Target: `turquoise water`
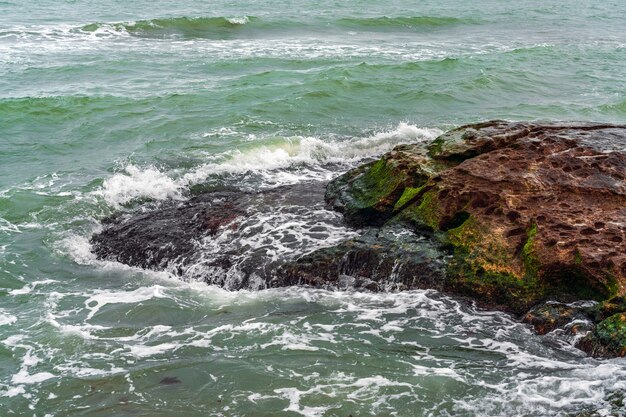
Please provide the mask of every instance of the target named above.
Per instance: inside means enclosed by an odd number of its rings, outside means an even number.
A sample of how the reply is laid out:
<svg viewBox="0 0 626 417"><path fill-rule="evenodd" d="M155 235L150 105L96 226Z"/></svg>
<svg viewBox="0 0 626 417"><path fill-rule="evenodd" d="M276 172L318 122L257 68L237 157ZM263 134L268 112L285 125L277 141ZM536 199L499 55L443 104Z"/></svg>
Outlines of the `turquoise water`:
<svg viewBox="0 0 626 417"><path fill-rule="evenodd" d="M88 241L102 218L118 210L137 211L151 202L187 198L194 186L221 184L256 190L307 181L324 181L401 143L432 140L441 131L463 123L495 118L626 122L626 4L615 1L481 1L304 2L98 1L0 1L0 400L2 415L65 416L278 416L431 416L567 415L588 411L626 413L610 401L613 394L626 390L626 363L621 359L602 361L585 358L569 344L550 335L542 338L504 314L480 311L466 303L429 291L381 294L292 289L232 292L161 272L144 271L94 259ZM351 237L353 230L328 226L324 239L311 239L312 223L337 217L320 205L255 217L242 246L277 248L275 231L286 224L305 252Z"/></svg>

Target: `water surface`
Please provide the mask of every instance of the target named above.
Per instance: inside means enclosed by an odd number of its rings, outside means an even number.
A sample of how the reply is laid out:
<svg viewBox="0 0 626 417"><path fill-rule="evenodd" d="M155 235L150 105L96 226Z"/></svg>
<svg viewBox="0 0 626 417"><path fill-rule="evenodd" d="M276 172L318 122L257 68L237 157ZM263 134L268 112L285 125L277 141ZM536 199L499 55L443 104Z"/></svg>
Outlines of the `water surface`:
<svg viewBox="0 0 626 417"><path fill-rule="evenodd" d="M591 360L553 336L541 337L502 313L484 311L432 291L380 294L294 289L231 292L188 279L96 261L87 241L104 217L118 210L136 210L158 201L187 198L193 186L233 185L250 190L327 180L366 159L375 157L401 143L432 140L442 129L492 118L626 122L626 9L623 2L565 1L558 2L442 1L278 2L234 1L23 1L0 1L0 351L0 396L4 415L63 416L207 416L336 416L555 416L591 411L625 413L610 398L626 389L624 360ZM244 246L265 248L269 257L286 235L301 242L297 250L306 252L354 234L320 204L284 208L249 225Z"/></svg>

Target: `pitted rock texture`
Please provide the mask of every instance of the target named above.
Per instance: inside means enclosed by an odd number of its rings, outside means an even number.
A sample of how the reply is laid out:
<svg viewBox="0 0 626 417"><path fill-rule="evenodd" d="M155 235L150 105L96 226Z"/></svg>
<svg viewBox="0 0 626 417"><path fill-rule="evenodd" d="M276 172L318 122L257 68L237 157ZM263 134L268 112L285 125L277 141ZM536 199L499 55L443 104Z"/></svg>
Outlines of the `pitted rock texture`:
<svg viewBox="0 0 626 417"><path fill-rule="evenodd" d="M348 172L330 183L325 196L329 205L344 213L349 222L360 225L405 224L417 231L432 233L435 241L451 250L452 258L447 266L442 290L471 297L484 307L500 309L520 316L533 307L549 300L566 303L578 300L603 301L597 309L587 310L556 303L533 309L523 318L541 333L550 332L576 319L587 318L598 325L591 334L580 343L580 347L593 355L608 356L626 354L626 340L622 333L625 304L618 301L626 294L626 126L583 123L522 123L492 121L461 127L448 132L427 145L417 144L398 147L377 161Z"/></svg>
<svg viewBox="0 0 626 417"><path fill-rule="evenodd" d="M533 305L545 299L572 301L579 299L603 300L626 292L626 127L596 124L543 124L494 121L457 128L443 135L427 146L418 144L399 147L376 162L345 174L331 183L325 196L330 205L339 209L353 222L359 224L380 223L383 216L385 222L405 222L417 229L432 231L441 243L451 247L455 255L450 267L445 289L477 298L485 305L521 314Z"/></svg>
<svg viewBox="0 0 626 417"><path fill-rule="evenodd" d="M440 226L462 213L467 213L488 229L493 239L497 238L511 255L509 268L517 276L535 272L540 275L567 279L566 275L586 276L585 286L598 284L597 291L616 291L619 295L626 291L626 145L626 130L603 125L563 126L496 123L475 131L466 129L467 138L461 143L445 142L438 148L436 143L428 151L434 158L459 159L474 151L480 154L442 173L428 185L440 211ZM606 143L594 147L593 137L612 137L611 147ZM525 245L527 253L521 253Z"/></svg>

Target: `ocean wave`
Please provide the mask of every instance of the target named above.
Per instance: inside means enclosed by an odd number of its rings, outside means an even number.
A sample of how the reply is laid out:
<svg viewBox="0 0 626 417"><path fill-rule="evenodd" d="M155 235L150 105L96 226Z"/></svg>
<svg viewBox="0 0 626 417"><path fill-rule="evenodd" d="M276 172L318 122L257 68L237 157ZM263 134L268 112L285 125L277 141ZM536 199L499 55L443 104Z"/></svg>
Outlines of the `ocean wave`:
<svg viewBox="0 0 626 417"><path fill-rule="evenodd" d="M292 137L273 144L265 144L246 150L240 150L232 151L223 155L224 160L219 162L212 162L199 167L184 176L184 183L189 184L198 183L215 174L233 174L251 172L260 173L293 167L308 168L320 168L327 164L352 164L365 159L377 156L391 149L396 145L410 142L431 141L442 132L437 129L422 128L405 123L400 123L395 129L378 133L370 136L353 138L345 141L331 140L325 140L315 137ZM304 169L303 174L312 173ZM326 174L322 173L322 179L326 179ZM305 179L316 179L309 177L305 175Z"/></svg>
<svg viewBox="0 0 626 417"><path fill-rule="evenodd" d="M343 18L335 19L317 18L306 20L270 19L248 16L227 17L223 16L209 17L199 17L179 16L181 17L158 18L124 22L95 22L71 29L71 33L82 33L102 35L126 35L149 38L164 38L174 36L181 36L187 38L219 38L232 35L247 29L258 31L278 32L288 30L294 30L300 32L327 30L375 31L384 30L398 30L402 31L429 30L453 26L478 24L479 22L474 19L452 17L424 16L394 17L382 16L363 18ZM28 29L24 28L16 31L2 32L6 34L16 33L21 31L32 32L33 28Z"/></svg>
<svg viewBox="0 0 626 417"><path fill-rule="evenodd" d="M398 144L433 140L442 132L438 129L424 128L401 122L395 129L374 134L370 136L353 138L346 140L325 140L315 137L297 137L275 138L268 140L259 140L259 144L245 149L232 150L212 157L212 161L196 167L181 175L176 176L160 170L154 166L140 167L129 163L124 169L105 180L101 188L94 193L102 197L110 206L118 207L137 199L163 200L168 199L181 199L186 188L213 179L222 180L226 177L234 177L236 184L241 185L241 175L249 174L247 185L253 188L260 187L264 188L294 184L304 181L317 180L330 180L337 172L337 163L346 169L365 159L375 157L391 149Z"/></svg>
<svg viewBox="0 0 626 417"><path fill-rule="evenodd" d="M119 206L139 197L157 200L162 200L167 198L180 199L181 197L179 186L175 181L154 167L150 167L142 169L132 164L130 164L125 167L123 172L105 180L100 193L107 203L114 206Z"/></svg>
<svg viewBox="0 0 626 417"><path fill-rule="evenodd" d="M245 16L237 17L186 17L148 19L131 22L105 23L93 23L82 26L79 31L95 33L121 33L143 37L165 37L173 35L179 35L187 37L204 37L212 34L217 35L226 31L237 29L251 22L259 21L254 17Z"/></svg>

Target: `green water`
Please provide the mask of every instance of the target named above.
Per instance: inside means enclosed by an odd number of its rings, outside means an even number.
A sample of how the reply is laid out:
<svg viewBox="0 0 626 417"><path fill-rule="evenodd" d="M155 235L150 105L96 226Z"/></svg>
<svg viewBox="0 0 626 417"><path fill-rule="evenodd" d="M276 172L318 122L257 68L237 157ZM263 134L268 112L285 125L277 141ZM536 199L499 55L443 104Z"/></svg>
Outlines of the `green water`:
<svg viewBox="0 0 626 417"><path fill-rule="evenodd" d="M136 210L153 201L186 198L192 186L219 183L251 190L328 179L401 143L432 140L440 131L463 123L496 118L626 122L626 5L617 1L478 1L304 2L98 1L0 1L0 402L3 416L278 416L427 416L553 416L596 410L625 414L609 398L626 389L626 363L622 360L598 361L584 357L569 344L551 336L541 338L503 314L483 312L437 293L369 294L298 289L231 292L190 280L95 260L87 238L100 227L99 220L117 210ZM286 224L302 253L349 237L354 231L336 225L337 217L319 205L257 218L240 245L278 247L275 231ZM323 240L312 238L316 221L327 226Z"/></svg>

